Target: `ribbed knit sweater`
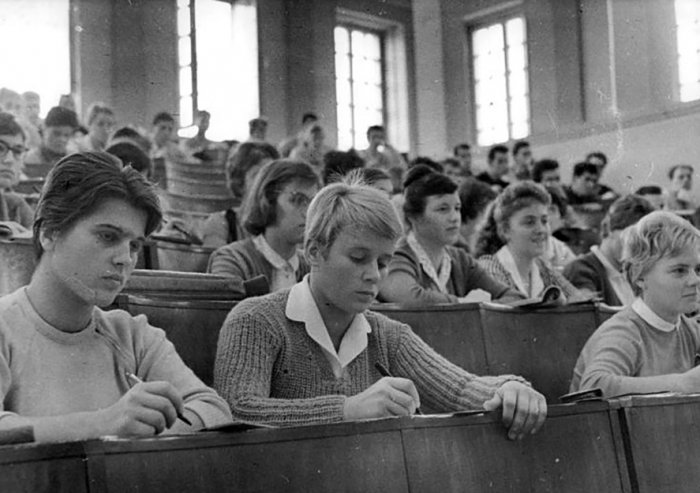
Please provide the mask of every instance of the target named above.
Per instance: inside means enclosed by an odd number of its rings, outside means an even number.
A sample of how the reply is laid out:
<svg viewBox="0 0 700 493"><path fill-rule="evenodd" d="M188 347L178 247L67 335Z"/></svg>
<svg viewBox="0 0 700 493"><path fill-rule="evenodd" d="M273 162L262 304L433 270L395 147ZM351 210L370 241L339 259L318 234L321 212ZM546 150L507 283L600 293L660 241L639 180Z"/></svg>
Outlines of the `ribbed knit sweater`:
<svg viewBox="0 0 700 493"><path fill-rule="evenodd" d="M277 425L294 425L336 422L344 420L343 410L346 398L361 393L382 377L375 368L375 362L382 362L394 376L413 380L423 403L434 409L448 412L481 408L502 384L511 380L526 381L516 376L481 377L469 373L440 356L411 331L410 327L370 311L364 313L371 327L367 348L348 365L340 378L336 378L321 348L307 334L304 323L290 320L284 313L290 290L285 290L262 297L250 298L239 303L228 316L220 332L215 368L214 386L229 404L235 419Z"/></svg>

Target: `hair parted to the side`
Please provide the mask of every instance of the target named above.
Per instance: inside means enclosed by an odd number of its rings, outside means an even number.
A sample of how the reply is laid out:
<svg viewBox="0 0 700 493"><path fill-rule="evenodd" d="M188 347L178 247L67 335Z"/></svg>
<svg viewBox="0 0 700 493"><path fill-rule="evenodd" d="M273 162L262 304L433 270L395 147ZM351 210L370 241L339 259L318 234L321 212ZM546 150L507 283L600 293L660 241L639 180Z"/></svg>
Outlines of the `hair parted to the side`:
<svg viewBox="0 0 700 493"><path fill-rule="evenodd" d="M641 296L642 290L638 283L660 259L676 257L689 248L700 249L700 232L691 223L672 212L664 211L654 211L640 219L637 223L626 230L623 235L624 240L622 258L623 271L636 296Z"/></svg>
<svg viewBox="0 0 700 493"><path fill-rule="evenodd" d="M408 174L404 182L404 198L403 211L406 219L406 223L410 226L413 219L424 214L428 196L440 195L451 194L457 191L458 186L451 178L444 174L435 171L427 165L418 165L409 169Z"/></svg>
<svg viewBox="0 0 700 493"><path fill-rule="evenodd" d="M290 183L297 181L307 185L319 185L319 178L309 164L303 161L288 159L272 161L264 165L256 176L244 203L242 216L244 228L253 235L263 234L269 225L273 225L277 218L277 199L285 186Z"/></svg>
<svg viewBox="0 0 700 493"><path fill-rule="evenodd" d="M26 136L24 131L20 125L17 122L12 114L0 111L0 135L15 136L20 135L23 140L26 140Z"/></svg>
<svg viewBox="0 0 700 493"><path fill-rule="evenodd" d="M389 239L395 242L402 234L402 227L395 208L382 192L359 181L349 178L343 182L333 183L320 190L311 203L307 211L304 241L304 251L308 257L311 246L318 248L321 255L326 256L339 234L346 229L352 229L356 231L367 231L380 237Z"/></svg>
<svg viewBox="0 0 700 493"><path fill-rule="evenodd" d="M161 207L153 185L149 182L137 171L130 166L124 167L119 159L105 152L86 152L71 154L60 160L52 169L47 177L38 202L35 214L33 228L35 250L39 258L43 253L40 237L40 232L50 235L60 234L69 230L76 222L92 213L105 199L120 199L147 213L146 235L150 234L159 226L162 219Z"/></svg>
<svg viewBox="0 0 700 493"><path fill-rule="evenodd" d="M549 193L540 185L528 180L514 183L505 188L491 205L486 218L478 234L475 255L478 256L495 254L505 243L504 233L509 226L510 218L519 211L534 204L541 204L548 208L552 201Z"/></svg>

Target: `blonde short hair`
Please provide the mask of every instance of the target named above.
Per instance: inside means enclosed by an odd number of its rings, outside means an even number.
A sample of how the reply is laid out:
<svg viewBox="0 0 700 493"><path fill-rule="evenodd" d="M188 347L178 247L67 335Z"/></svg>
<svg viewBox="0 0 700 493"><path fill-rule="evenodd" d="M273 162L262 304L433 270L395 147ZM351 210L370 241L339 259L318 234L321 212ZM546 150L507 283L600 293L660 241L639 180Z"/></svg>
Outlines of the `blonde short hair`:
<svg viewBox="0 0 700 493"><path fill-rule="evenodd" d="M357 181L347 183L345 182L334 183L325 187L315 196L307 211L304 241L304 248L307 255L312 245L316 245L325 256L343 229L349 228L368 231L381 237L396 241L402 235L402 227L395 209L383 192Z"/></svg>
<svg viewBox="0 0 700 493"><path fill-rule="evenodd" d="M622 258L623 268L626 277L636 296L641 295L641 289L637 283L661 258L678 256L689 247L700 249L700 231L687 221L674 213L666 211L655 211L640 219L638 223L625 230L623 234L624 242Z"/></svg>

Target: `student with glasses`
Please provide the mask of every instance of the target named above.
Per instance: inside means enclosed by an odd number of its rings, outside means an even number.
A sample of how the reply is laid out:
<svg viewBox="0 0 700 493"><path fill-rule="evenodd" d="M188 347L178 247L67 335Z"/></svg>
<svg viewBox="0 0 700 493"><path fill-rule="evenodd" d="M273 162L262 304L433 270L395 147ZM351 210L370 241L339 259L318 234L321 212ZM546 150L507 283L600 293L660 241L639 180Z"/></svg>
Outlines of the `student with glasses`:
<svg viewBox="0 0 700 493"><path fill-rule="evenodd" d="M236 277L245 281L263 274L267 278L271 292L294 286L308 271L308 266L298 249L303 239L307 207L319 188L318 177L310 165L302 161L284 159L269 162L258 173L245 201L243 211L243 226L253 236L221 247L214 252L209 261L208 271L213 274Z"/></svg>
<svg viewBox="0 0 700 493"><path fill-rule="evenodd" d="M25 134L22 128L10 113L0 113L0 221L13 221L27 228L31 228L33 217L33 211L24 198L12 191L20 179L24 156L27 150L25 146Z"/></svg>

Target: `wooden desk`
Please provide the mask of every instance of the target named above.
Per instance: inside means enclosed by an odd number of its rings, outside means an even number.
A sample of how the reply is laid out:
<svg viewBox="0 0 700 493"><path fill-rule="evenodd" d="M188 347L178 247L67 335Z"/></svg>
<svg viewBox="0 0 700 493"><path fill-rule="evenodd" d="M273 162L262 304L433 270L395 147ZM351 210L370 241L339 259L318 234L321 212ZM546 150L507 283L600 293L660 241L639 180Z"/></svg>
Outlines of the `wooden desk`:
<svg viewBox="0 0 700 493"><path fill-rule="evenodd" d="M538 434L520 441L506 440L506 431L495 413L440 419L414 420L402 429L410 491L440 493L454 491L485 492L576 492L587 493L626 492L630 491L622 440L618 422L605 401L580 404L552 406L545 424Z"/></svg>
<svg viewBox="0 0 700 493"><path fill-rule="evenodd" d="M676 493L697 493L700 489L700 468L698 462L700 455L700 395L684 396L667 394L656 396L634 396L612 401L613 407L619 407L620 416L623 426L624 437L630 463L631 476L635 482L634 487L641 493L671 492Z"/></svg>
<svg viewBox="0 0 700 493"><path fill-rule="evenodd" d="M478 303L452 304L445 304L426 307L403 306L396 304L386 303L372 305L371 310L381 313L392 319L408 324L413 330L417 334L434 349L450 361L471 372L482 375L487 372L483 334L481 324L481 317Z"/></svg>
<svg viewBox="0 0 700 493"><path fill-rule="evenodd" d="M83 445L79 443L35 445L30 444L22 445L0 446L0 491L4 493L23 492L51 492L80 493L88 491L87 470Z"/></svg>
<svg viewBox="0 0 700 493"><path fill-rule="evenodd" d="M151 299L137 296L125 295L117 298L118 306L133 315L145 314L150 324L164 330L169 341L173 343L179 355L187 365L206 385L213 384L213 372L219 333L224 320L236 302L232 300L191 300Z"/></svg>
<svg viewBox="0 0 700 493"><path fill-rule="evenodd" d="M75 491L106 492L240 491L251 492L453 492L629 492L629 484L619 427L606 402L552 407L547 424L537 435L518 442L508 441L498 414L472 414L441 417L397 418L364 422L277 429L257 429L233 433L209 432L186 436L133 440L100 440L57 446L24 446L0 448L0 481L5 481L2 492L52 490Z"/></svg>
<svg viewBox="0 0 700 493"><path fill-rule="evenodd" d="M495 375L509 373L520 375L529 380L537 390L544 394L549 402L558 402L558 397L568 392L574 366L581 350L588 339L597 327L596 308L594 304L576 305L534 310L518 309L487 303L481 305L481 315L489 374Z"/></svg>

